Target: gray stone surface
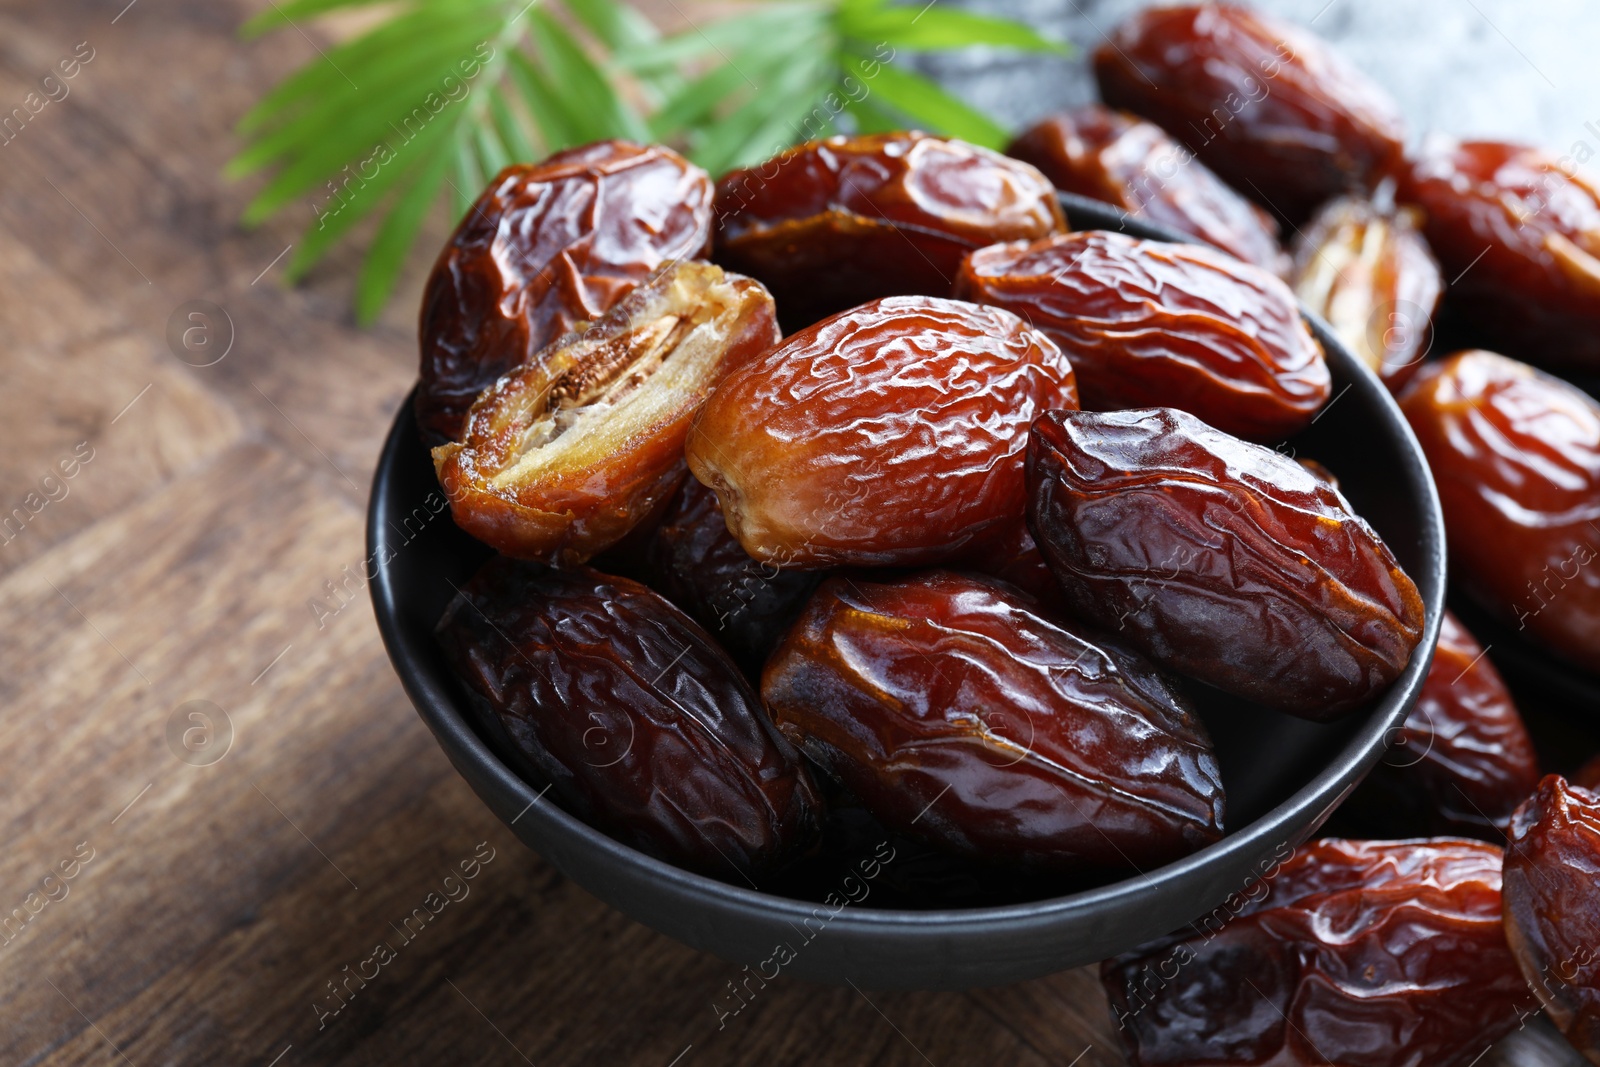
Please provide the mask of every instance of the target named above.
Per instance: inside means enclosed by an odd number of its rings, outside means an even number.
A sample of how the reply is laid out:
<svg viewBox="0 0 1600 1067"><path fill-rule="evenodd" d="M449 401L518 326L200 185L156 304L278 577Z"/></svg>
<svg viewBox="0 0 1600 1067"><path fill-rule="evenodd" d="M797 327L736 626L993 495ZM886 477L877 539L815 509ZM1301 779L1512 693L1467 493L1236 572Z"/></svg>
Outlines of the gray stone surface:
<svg viewBox="0 0 1600 1067"><path fill-rule="evenodd" d="M1416 138L1429 131L1534 142L1566 154L1580 138L1600 153L1600 136L1584 129L1586 121L1600 127L1600 2L1589 0L1263 0L1255 6L1313 29L1398 98ZM1131 0L938 0L1024 20L1050 36L1071 42L1078 51L1072 58L1026 57L985 49L923 59L921 65L954 92L1010 125L1020 126L1052 110L1093 100L1095 92L1087 57L1121 19L1147 5Z"/></svg>

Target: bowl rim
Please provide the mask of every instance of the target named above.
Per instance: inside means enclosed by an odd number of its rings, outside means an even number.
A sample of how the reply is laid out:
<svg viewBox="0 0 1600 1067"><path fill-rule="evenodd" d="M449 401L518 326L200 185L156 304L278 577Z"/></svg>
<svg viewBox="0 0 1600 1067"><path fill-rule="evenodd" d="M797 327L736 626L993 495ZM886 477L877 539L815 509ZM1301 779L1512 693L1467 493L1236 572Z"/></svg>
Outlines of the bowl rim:
<svg viewBox="0 0 1600 1067"><path fill-rule="evenodd" d="M923 935L1046 925L1173 888L1223 860L1262 856L1264 850L1304 840L1380 759L1430 667L1442 620L1446 588L1443 516L1437 490L1417 439L1386 386L1341 343L1322 319L1301 305L1301 312L1332 360L1354 375L1350 384L1384 408L1421 472L1423 525L1418 548L1427 573L1411 575L1424 600L1424 632L1408 666L1379 699L1390 705L1386 715L1373 715L1329 760L1322 770L1279 804L1241 828L1178 860L1100 886L1046 899L971 908L927 909L874 908L853 904L834 913L829 926L880 934L914 927ZM398 593L388 561L397 551L383 517L389 510L394 474L406 435L417 433L413 415L414 387L395 416L374 472L367 513L367 548L376 574L368 584L376 619L389 659L413 705L456 767L469 761L487 774L490 786L517 815L509 819L489 805L509 828L526 815L545 824L547 829L603 854L613 863L633 867L665 891L669 886L680 899L742 912L758 920L811 918L820 904L729 883L680 868L613 839L552 803L537 806L543 794L500 760L461 712L447 686L420 665L423 661L399 622ZM1057 193L1068 216L1092 220L1084 229L1120 229L1138 238L1197 244L1195 239L1140 220L1113 206L1071 194Z"/></svg>

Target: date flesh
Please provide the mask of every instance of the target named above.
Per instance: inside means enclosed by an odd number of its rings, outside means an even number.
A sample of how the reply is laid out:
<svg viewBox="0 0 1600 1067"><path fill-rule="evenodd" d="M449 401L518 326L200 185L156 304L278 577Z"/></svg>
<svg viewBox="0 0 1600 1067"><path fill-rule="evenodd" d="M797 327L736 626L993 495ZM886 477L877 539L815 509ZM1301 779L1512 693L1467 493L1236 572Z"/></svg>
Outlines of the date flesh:
<svg viewBox="0 0 1600 1067"><path fill-rule="evenodd" d="M1600 518L1600 405L1573 385L1491 352L1469 351L1426 366L1400 404L1426 455L1437 485L1448 535L1452 577L1489 610L1581 668L1595 671L1600 641L1600 532L1594 525Z"/></svg>
<svg viewBox="0 0 1600 1067"><path fill-rule="evenodd" d="M1387 757L1377 765L1343 807L1390 837L1457 835L1502 842L1514 811L1537 787L1541 772L1533 744L1510 692L1479 643L1448 611L1443 618L1439 642L1417 705L1410 711Z"/></svg>
<svg viewBox="0 0 1600 1067"><path fill-rule="evenodd" d="M1424 209L1427 239L1452 281L1445 301L1449 311L1469 326L1482 341L1554 368L1600 372L1600 180L1541 150L1507 143L1431 141L1405 173L1398 196Z"/></svg>
<svg viewBox="0 0 1600 1067"><path fill-rule="evenodd" d="M1073 364L1083 407L1092 411L1161 405L1186 410L1225 432L1276 444L1308 425L1331 393L1331 377L1321 348L1300 316L1293 294L1277 276L1213 249L1138 239L1110 231L1087 231L1026 243L999 244L974 253L962 263L954 295L1014 312L1051 338Z"/></svg>
<svg viewBox="0 0 1600 1067"><path fill-rule="evenodd" d="M1050 340L1005 310L941 298L891 297L845 312L795 335L727 375L702 409L689 434L685 457L696 478L716 490L729 528L750 557L782 567L820 569L843 564L901 566L946 562L981 548L1014 525L1025 504L1023 461L1029 424L1046 409L1077 407L1072 368Z"/></svg>
<svg viewBox="0 0 1600 1067"><path fill-rule="evenodd" d="M473 404L460 439L433 450L436 471L460 528L508 555L557 563L581 563L617 542L661 507L684 480L683 443L697 409L724 374L775 344L779 337L771 298L758 283L695 260L669 265L584 331L568 335L498 381Z"/></svg>
<svg viewBox="0 0 1600 1067"><path fill-rule="evenodd" d="M1076 870L1146 868L1178 858L1221 838L1224 801L1219 771L1208 737L1182 696L1142 658L1043 618L1028 600L998 581L935 570L891 583L836 576L825 581L769 661L762 678L762 696L782 734L861 800L885 826L971 858L1037 869Z"/></svg>
<svg viewBox="0 0 1600 1067"><path fill-rule="evenodd" d="M762 280L775 295L787 333L811 325L826 316L887 295L947 295L959 261L971 250L1001 241L1038 238L1065 228L1052 185L1032 166L972 145L912 131L815 140L789 149L757 167L732 172L717 182L715 256L718 262Z"/></svg>
<svg viewBox="0 0 1600 1067"><path fill-rule="evenodd" d="M1501 923L1501 851L1492 845L1455 840L1372 842L1325 839L1301 847L1236 915L1219 926L1209 921L1105 962L1100 970L1132 1067L1253 1067L1328 1063L1352 1067L1464 1067L1519 1023L1518 1003L1526 994Z"/></svg>
<svg viewBox="0 0 1600 1067"><path fill-rule="evenodd" d="M489 563L459 592L440 621L437 634L448 660L479 710L504 733L533 785L544 781L564 807L615 838L668 862L717 877L767 874L813 843L820 820L820 797L799 755L773 730L755 694L723 651L687 616L644 585L581 568L558 570L500 557Z"/></svg>
<svg viewBox="0 0 1600 1067"><path fill-rule="evenodd" d="M509 166L496 177L465 216L434 266L425 288L420 321L421 373L415 408L418 423L431 444L456 439L469 408L482 390L561 336L604 313L666 262L702 255L709 249L713 190L708 174L666 147L604 141L559 152L538 164Z"/></svg>
<svg viewBox="0 0 1600 1067"><path fill-rule="evenodd" d="M1226 181L1291 222L1299 222L1324 201L1347 190L1367 187L1401 160L1404 130L1398 107L1389 95L1314 35L1284 21L1242 6L1209 3L1146 9L1120 25L1094 55L1095 74L1103 101L1155 122L1185 144Z"/></svg>
<svg viewBox="0 0 1600 1067"><path fill-rule="evenodd" d="M1246 261L1282 275L1288 266L1278 242L1278 226L1273 217L1234 191L1156 124L1100 105L1088 106L1051 115L1025 131L1006 148L1007 154L1037 167L1058 189L1111 204L1129 213L1196 238Z"/></svg>
<svg viewBox="0 0 1600 1067"><path fill-rule="evenodd" d="M1600 896L1600 794L1569 786L1561 777L1548 775L1515 816L1505 859L1504 916L1507 936L1523 975L1548 1012L1550 1018L1577 1050L1593 1063L1600 1064Z"/></svg>
<svg viewBox="0 0 1600 1067"><path fill-rule="evenodd" d="M1145 409L1109 413L1054 411L1033 425L1027 460L1030 527L1069 604L1080 617L1124 639L1158 663L1249 700L1305 718L1322 721L1356 706L1396 680L1423 634L1423 605L1415 587L1377 533L1351 510L1337 490L1293 459L1218 431L1186 413L1172 409Z"/></svg>
<svg viewBox="0 0 1600 1067"><path fill-rule="evenodd" d="M1432 341L1432 319L1445 285L1439 267L1421 233L1419 213L1412 209L1381 210L1370 200L1348 197L1332 201L1317 213L1295 244L1292 281L1299 300L1326 320L1338 337L1396 394L1414 376Z"/></svg>
<svg viewBox="0 0 1600 1067"><path fill-rule="evenodd" d="M722 644L748 675L758 678L762 664L821 579L817 573L782 569L752 559L729 531L714 491L689 477L657 527L645 552L647 582L702 624Z"/></svg>

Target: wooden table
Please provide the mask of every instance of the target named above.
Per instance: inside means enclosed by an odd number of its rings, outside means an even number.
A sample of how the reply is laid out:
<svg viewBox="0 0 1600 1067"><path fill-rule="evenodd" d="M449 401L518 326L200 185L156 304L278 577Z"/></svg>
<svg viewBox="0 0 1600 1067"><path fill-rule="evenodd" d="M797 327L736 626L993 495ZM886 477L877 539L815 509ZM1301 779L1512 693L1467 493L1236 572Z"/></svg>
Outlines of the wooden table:
<svg viewBox="0 0 1600 1067"><path fill-rule="evenodd" d="M374 330L353 329L349 307L356 254L341 250L300 289L281 286L282 255L305 219L287 216L249 233L235 223L251 189L221 182L218 171L238 146L231 126L275 79L313 54L311 40L289 31L243 46L234 33L255 2L98 2L58 0L0 11L0 112L20 103L36 80L83 41L94 52L63 101L49 103L0 154L0 344L4 344L0 517L22 506L28 518L0 534L0 615L4 621L0 913L22 907L29 920L0 935L0 1063L193 1064L732 1064L1117 1064L1123 1060L1094 972L1082 969L1006 989L936 994L858 992L779 980L721 1030L714 1005L736 970L645 929L600 904L517 843L448 766L392 675L359 582L366 486L387 422L415 376L416 270ZM198 368L176 358L165 337L175 308L198 299L221 305L233 323L232 345L217 363ZM472 856L486 857L463 898L407 940L395 925ZM402 946L370 981L348 977L380 941ZM1484 1064L1550 1049L1548 1034L1530 1030ZM437 246L445 231L439 218L423 240Z"/></svg>

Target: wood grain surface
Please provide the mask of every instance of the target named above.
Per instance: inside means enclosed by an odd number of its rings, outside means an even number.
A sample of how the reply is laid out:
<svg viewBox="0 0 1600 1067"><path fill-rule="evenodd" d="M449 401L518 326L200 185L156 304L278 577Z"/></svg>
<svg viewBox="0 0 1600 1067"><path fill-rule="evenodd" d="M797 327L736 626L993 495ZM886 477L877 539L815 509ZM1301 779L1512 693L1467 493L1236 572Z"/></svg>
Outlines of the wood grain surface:
<svg viewBox="0 0 1600 1067"><path fill-rule="evenodd" d="M83 41L95 51L63 101L51 103L0 151L1 513L27 507L27 523L1 532L0 915L25 904L31 918L0 941L0 1064L639 1064L686 1067L720 1064L1120 1064L1123 1058L1094 972L1081 969L1012 988L941 994L880 993L776 981L720 1029L714 1005L736 972L609 911L518 844L452 771L404 697L383 653L364 590L342 583L363 557L362 505L383 432L415 375L415 269L375 329L355 330L349 309L355 253L342 249L301 288L284 288L279 258L306 220L292 215L247 232L235 223L252 188L221 181L237 118L280 76L315 54L315 29L240 44L235 30L261 4L231 0L55 0L0 7L0 111L9 110L57 60ZM192 299L220 304L233 322L232 346L219 363L197 368L175 357L165 340L169 315ZM1482 1064L1563 1062L1550 1033L1533 1026L1484 1059ZM425 925L400 925L464 861L477 863L468 893ZM392 949L375 979L350 977L380 942ZM170 740L201 729L203 760ZM423 237L436 246L446 229L441 215Z"/></svg>

